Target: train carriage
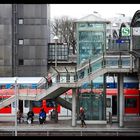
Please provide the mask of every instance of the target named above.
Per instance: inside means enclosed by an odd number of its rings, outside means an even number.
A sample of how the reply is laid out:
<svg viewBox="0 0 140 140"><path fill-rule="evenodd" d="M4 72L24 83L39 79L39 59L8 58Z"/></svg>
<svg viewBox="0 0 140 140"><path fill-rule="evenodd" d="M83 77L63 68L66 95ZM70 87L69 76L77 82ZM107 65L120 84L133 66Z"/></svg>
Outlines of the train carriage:
<svg viewBox="0 0 140 140"><path fill-rule="evenodd" d="M36 115L37 114L39 113L41 108L45 108L43 109L47 112L45 113L49 113L50 110L54 109L56 105L54 101L52 100L47 100L35 101L23 100L19 100L18 104L18 108L24 113L27 114L28 110L29 112L29 107L32 106L33 111ZM27 94L27 92L32 92L34 94L36 94L37 85L39 82L43 77L21 77L23 78L18 78L18 93L22 92L22 94ZM8 78L2 77L4 78L0 78L0 101L2 101L10 97L15 94L14 87L14 78ZM3 108L0 108L0 114L14 114L15 112L15 102L12 102L11 104ZM59 114L60 112L60 105L57 105L57 110ZM30 88L30 91L29 90Z"/></svg>
<svg viewBox="0 0 140 140"><path fill-rule="evenodd" d="M125 105L125 114L131 114L136 115L140 114L140 98L139 85L138 78L135 76L125 76L123 85L124 89ZM107 116L110 111L113 115L117 115L117 77L115 76L107 76L106 81L106 108ZM41 108L44 108L47 113L55 107L55 102L52 100L33 101L31 102L27 100L22 100L24 101L19 100L19 107L23 112L24 113L28 113L30 104L32 104L32 107L35 114L38 114ZM92 91L94 93L99 94L102 92L103 86L102 77L99 77L91 83L83 83L81 90L78 92L84 93L88 93ZM10 83L10 78L0 78L0 100L5 100L3 99L8 98L15 93L11 88L13 84L12 81ZM35 90L37 86L37 84L42 77L28 78L25 77L20 79L19 89L23 90L27 90L26 87L30 85L31 90ZM8 113L14 114L15 112L15 106L14 101L13 103L9 105L6 107L0 109L0 114L10 114ZM71 115L71 111L67 109L64 108L58 104L57 111L58 109L59 115ZM72 90L70 90L65 93L60 96L71 102L72 94ZM93 84L94 89L91 89L91 84ZM65 79L62 81L65 82Z"/></svg>

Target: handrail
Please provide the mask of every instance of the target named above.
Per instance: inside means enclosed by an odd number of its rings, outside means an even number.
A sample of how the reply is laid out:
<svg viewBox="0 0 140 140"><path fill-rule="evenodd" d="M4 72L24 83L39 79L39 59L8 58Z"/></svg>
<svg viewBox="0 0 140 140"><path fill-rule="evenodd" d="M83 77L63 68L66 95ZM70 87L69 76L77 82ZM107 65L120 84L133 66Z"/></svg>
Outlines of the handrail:
<svg viewBox="0 0 140 140"><path fill-rule="evenodd" d="M72 74L74 76L76 76L76 73L78 74L78 80L82 79L83 78L85 77L80 77L80 74L85 73L86 73L85 76L87 76L95 71L100 70L102 68L109 68L107 67L114 68L120 68L120 64L121 66L121 68L127 68L125 67L129 68L130 66L130 55L114 55L116 56L110 55L111 56L107 55L103 55L105 56L101 56L94 60L87 61L88 63L83 66L78 68L76 72L74 72L73 73L73 74L69 72L71 78ZM60 71L59 74L59 80L56 80L58 75L58 73L56 73L51 77L55 79L53 82L53 83L57 83L60 82L61 84L61 78L63 77L65 80L66 76L65 77L63 73L62 75ZM67 82L71 82L71 80L69 81L64 81ZM121 64L120 62L121 59ZM43 84L42 82L41 84ZM67 72L68 74L68 71Z"/></svg>
<svg viewBox="0 0 140 140"><path fill-rule="evenodd" d="M5 101L9 100L10 97L11 99L12 95L11 94L7 94L9 93L8 90L12 89L13 88L13 85L12 85L7 89L1 89L2 93L1 96L2 94L2 101L1 99L0 104L4 104ZM11 88L11 87L12 87L12 88Z"/></svg>
<svg viewBox="0 0 140 140"><path fill-rule="evenodd" d="M49 89L51 87L53 90L53 86L59 84L57 85L61 84L60 85L64 83L66 86L66 83L69 87L69 83L75 83L75 87L80 85L82 81L89 80L89 79L91 80L95 78L97 73L97 77L98 76L101 74L103 74L109 70L109 72L115 72L115 69L117 73L119 68L120 71L120 69L125 71L127 69L129 70L131 65L129 64L131 63L130 58L131 60L130 55L114 55L116 56L110 55L102 55L104 56L97 57L97 59L92 60L92 59L87 61L88 63L83 66L79 67L75 72L70 72L65 68L66 69L66 73L59 72L57 73L52 74L51 78L53 82L51 86L47 86L49 85L47 84L44 77L39 81L37 87L34 91L28 87L27 96L31 95L28 93L34 93L35 90L35 97L36 99L37 95L48 91L46 90ZM67 74L69 74L69 81L68 79ZM57 88L56 86L55 88ZM51 91L50 89L49 91ZM111 70L113 71L110 71Z"/></svg>

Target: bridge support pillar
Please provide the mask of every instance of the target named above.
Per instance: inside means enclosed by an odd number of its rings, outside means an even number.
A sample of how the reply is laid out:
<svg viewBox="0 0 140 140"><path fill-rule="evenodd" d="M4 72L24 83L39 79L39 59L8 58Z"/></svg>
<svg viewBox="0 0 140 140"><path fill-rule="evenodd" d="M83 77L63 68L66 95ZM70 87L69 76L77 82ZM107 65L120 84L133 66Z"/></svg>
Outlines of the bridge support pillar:
<svg viewBox="0 0 140 140"><path fill-rule="evenodd" d="M72 126L75 127L76 125L76 89L72 89Z"/></svg>
<svg viewBox="0 0 140 140"><path fill-rule="evenodd" d="M123 127L124 125L124 100L123 87L123 74L121 73L119 74L118 75L119 91L118 89L119 93L118 91L119 94L119 127Z"/></svg>

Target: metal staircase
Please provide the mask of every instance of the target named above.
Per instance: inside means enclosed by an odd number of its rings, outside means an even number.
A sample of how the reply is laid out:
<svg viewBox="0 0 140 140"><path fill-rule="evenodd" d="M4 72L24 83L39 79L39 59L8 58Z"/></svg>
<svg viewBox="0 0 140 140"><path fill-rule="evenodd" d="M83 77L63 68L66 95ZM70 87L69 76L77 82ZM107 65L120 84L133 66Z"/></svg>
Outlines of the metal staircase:
<svg viewBox="0 0 140 140"><path fill-rule="evenodd" d="M30 92L27 94L20 94L18 95L18 99L23 100L36 100L36 101L44 99L56 99L61 95L70 89L76 88L81 86L84 82L89 82L97 77L106 73L131 73L134 68L133 61L131 61L131 56L129 55L121 55L123 56L118 55L112 56L114 55L106 55L108 56L103 55L103 56L98 57L92 61L88 61L84 63L85 64L77 67L77 71L74 73L69 73L69 79L67 75L64 76L63 74L57 73L52 76L53 81L53 85L50 87L48 87L44 81L45 79L43 80L39 83L37 84L39 85L36 94L30 94ZM2 106L7 105L4 100ZM9 103L8 101L6 102L10 104L10 100L11 102L14 100L10 99L12 100L9 99ZM69 106L68 104L68 108L72 108ZM14 97L15 96L11 97L14 98Z"/></svg>

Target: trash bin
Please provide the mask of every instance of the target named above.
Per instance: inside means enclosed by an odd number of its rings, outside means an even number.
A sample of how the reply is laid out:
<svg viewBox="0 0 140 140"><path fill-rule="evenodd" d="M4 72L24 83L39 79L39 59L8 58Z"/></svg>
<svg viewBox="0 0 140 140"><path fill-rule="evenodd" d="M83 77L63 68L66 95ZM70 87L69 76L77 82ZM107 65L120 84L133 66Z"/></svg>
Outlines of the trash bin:
<svg viewBox="0 0 140 140"><path fill-rule="evenodd" d="M56 110L53 110L51 113L51 120L53 120L56 124L58 121L58 114Z"/></svg>

